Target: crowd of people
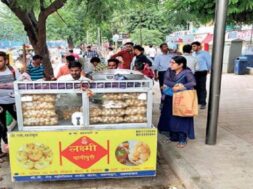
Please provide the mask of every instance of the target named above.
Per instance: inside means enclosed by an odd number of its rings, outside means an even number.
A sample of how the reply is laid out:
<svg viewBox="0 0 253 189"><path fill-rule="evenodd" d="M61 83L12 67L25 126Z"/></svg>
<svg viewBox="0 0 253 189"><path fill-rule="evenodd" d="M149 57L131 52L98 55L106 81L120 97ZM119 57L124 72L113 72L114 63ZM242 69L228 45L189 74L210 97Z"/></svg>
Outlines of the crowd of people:
<svg viewBox="0 0 253 189"><path fill-rule="evenodd" d="M100 54L91 48L93 46L88 46L86 51L81 55L74 53L73 50L69 50L66 55L62 56L62 64L55 75L48 75L43 64L43 57L39 55L34 55L31 61L27 63L25 67L13 68L8 62L7 56L5 52L0 52L0 126L0 139L6 144L3 150L0 151L0 163L4 161L1 158L5 156L8 146L6 117L5 116L7 110L15 120L16 118L15 101L14 97L13 84L15 80L25 81L48 80L70 81L79 80L92 80L92 73L99 72L108 69L126 69L139 71L148 77L156 81L159 81L160 91L162 97L160 104L161 114L158 126L158 131L168 133L170 140L178 142L178 147L183 148L186 144L187 138L194 139L194 128L193 117L183 117L173 116L172 111L172 94L178 91L196 89L199 103L201 109L206 109L206 83L207 75L210 71L211 65L211 57L208 52L201 50L201 43L197 42L183 46L183 52L181 53L170 50L166 42L160 45L160 54L156 50L151 44L146 53L144 48L139 45L135 45L131 42L126 43L122 49L116 53L112 52L114 48L110 47L108 55L106 58L106 63L102 63ZM170 88L173 93L166 93Z"/></svg>

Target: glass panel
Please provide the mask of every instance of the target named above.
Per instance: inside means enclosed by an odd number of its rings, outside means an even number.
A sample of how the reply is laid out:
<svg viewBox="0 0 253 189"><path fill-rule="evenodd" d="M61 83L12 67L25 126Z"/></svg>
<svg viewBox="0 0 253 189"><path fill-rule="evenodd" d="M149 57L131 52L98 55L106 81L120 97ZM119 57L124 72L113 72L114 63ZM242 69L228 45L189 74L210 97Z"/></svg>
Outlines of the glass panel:
<svg viewBox="0 0 253 189"><path fill-rule="evenodd" d="M22 95L21 100L22 105L23 121L23 126L45 126L60 125L58 126L65 125L83 125L83 115L81 111L82 102L82 98L81 94L72 94L40 94Z"/></svg>
<svg viewBox="0 0 253 189"><path fill-rule="evenodd" d="M147 112L147 93L101 93L99 94L95 94L90 100L90 124L108 124L129 123L147 123L146 111Z"/></svg>

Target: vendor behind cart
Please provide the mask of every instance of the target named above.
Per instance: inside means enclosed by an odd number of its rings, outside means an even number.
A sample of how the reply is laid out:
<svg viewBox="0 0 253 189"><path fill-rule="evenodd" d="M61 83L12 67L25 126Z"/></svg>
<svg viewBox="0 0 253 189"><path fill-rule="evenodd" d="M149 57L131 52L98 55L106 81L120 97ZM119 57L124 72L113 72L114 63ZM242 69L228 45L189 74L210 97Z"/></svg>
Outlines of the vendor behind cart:
<svg viewBox="0 0 253 189"><path fill-rule="evenodd" d="M91 79L87 79L89 78L83 76L82 73L82 67L81 63L77 61L72 61L74 62L70 62L68 66L70 73L71 74L64 75L58 78L58 81L78 81L76 80L82 81L86 80L88 81Z"/></svg>
<svg viewBox="0 0 253 189"><path fill-rule="evenodd" d="M70 74L64 75L60 77L59 77L57 81L81 81L79 82L85 81L89 81L91 80L87 78L82 75L82 65L81 63L77 61L72 61L74 62L70 62L68 66L70 71ZM57 107L61 107L68 106L70 101L72 107L81 107L82 103L82 98L80 93L74 93L70 94L61 94L59 98L60 98L56 105ZM88 89L87 92L88 96L90 96L91 92L90 93ZM62 108L57 108L61 111L62 111ZM86 92L86 88L81 90L85 90Z"/></svg>
<svg viewBox="0 0 253 189"><path fill-rule="evenodd" d="M107 61L108 62L107 65L108 69L118 69L118 67L119 63L120 63L118 59L114 58L112 58Z"/></svg>

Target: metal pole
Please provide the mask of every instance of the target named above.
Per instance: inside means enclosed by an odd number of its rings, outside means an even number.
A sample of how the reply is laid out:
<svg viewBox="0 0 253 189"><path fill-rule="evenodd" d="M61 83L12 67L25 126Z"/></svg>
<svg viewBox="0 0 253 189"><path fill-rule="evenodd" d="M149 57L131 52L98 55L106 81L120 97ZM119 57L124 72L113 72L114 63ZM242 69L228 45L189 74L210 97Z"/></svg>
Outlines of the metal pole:
<svg viewBox="0 0 253 189"><path fill-rule="evenodd" d="M253 25L252 23L251 32L250 43L250 47L252 45L252 41L253 33Z"/></svg>
<svg viewBox="0 0 253 189"><path fill-rule="evenodd" d="M222 68L223 62L224 42L225 34L226 18L227 14L228 0L216 0L215 26L214 31L214 42L212 60L212 69L211 76L210 91L208 109L208 113L206 133L206 144L212 145L216 145L217 131L218 118L219 110L220 92L221 84Z"/></svg>

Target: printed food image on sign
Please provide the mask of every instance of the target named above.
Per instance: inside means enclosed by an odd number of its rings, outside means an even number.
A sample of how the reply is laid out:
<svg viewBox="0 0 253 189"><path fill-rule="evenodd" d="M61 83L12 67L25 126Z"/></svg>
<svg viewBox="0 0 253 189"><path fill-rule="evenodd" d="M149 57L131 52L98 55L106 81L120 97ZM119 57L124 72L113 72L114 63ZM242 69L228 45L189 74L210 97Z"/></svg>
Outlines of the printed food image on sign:
<svg viewBox="0 0 253 189"><path fill-rule="evenodd" d="M150 149L148 145L143 142L139 141L126 141L122 143L116 148L115 154L117 161L121 163L122 164L129 166L135 166L140 165L147 161L149 159L150 155Z"/></svg>
<svg viewBox="0 0 253 189"><path fill-rule="evenodd" d="M52 164L53 154L51 149L47 146L43 144L37 143L29 143L25 145L20 147L17 153L17 160L24 169L31 169L38 170L43 169L47 167Z"/></svg>

